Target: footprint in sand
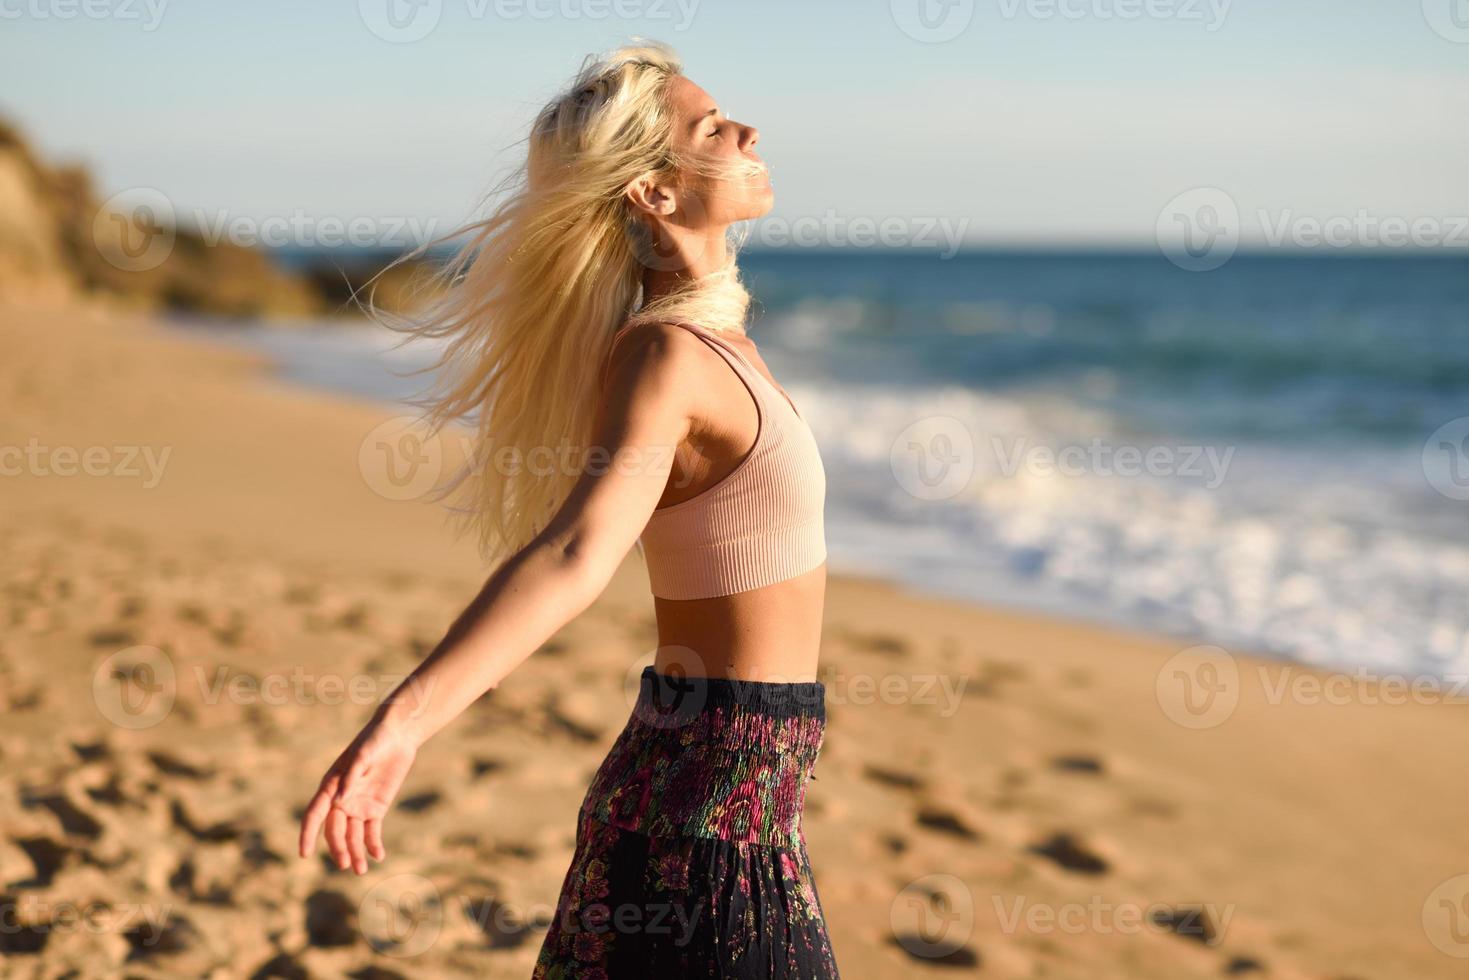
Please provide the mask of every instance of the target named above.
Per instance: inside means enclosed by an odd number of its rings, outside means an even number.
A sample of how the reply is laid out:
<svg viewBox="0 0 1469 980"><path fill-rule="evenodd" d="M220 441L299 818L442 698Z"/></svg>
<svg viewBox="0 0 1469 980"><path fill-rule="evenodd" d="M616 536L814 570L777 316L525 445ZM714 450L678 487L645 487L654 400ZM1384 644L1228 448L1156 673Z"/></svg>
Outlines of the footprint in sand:
<svg viewBox="0 0 1469 980"><path fill-rule="evenodd" d="M21 805L27 809L41 808L50 812L57 818L66 834L73 835L95 840L102 832L102 826L97 820L60 794L48 794L29 789L21 789Z"/></svg>
<svg viewBox="0 0 1469 980"><path fill-rule="evenodd" d="M267 845L263 832L257 829L245 830L242 836L241 854L248 863L257 868L270 864L280 865L285 863L285 859L277 852Z"/></svg>
<svg viewBox="0 0 1469 980"><path fill-rule="evenodd" d="M870 764L864 767L863 774L866 778L887 787L907 792L918 792L924 787L925 783L922 777L903 771Z"/></svg>
<svg viewBox="0 0 1469 980"><path fill-rule="evenodd" d="M401 809L411 813L422 813L438 805L443 798L438 791L429 791L403 798L396 806Z"/></svg>
<svg viewBox="0 0 1469 980"><path fill-rule="evenodd" d="M473 922L487 938L491 949L516 949L526 944L536 932L534 925L524 921L514 907L490 897L476 900L466 900L464 907Z"/></svg>
<svg viewBox="0 0 1469 980"><path fill-rule="evenodd" d="M310 945L320 947L338 947L352 945L358 938L356 920L357 908L345 895L336 891L319 890L309 896L306 903L306 929Z"/></svg>
<svg viewBox="0 0 1469 980"><path fill-rule="evenodd" d="M485 757L472 759L471 766L471 777L476 780L502 770L506 766L501 760Z"/></svg>
<svg viewBox="0 0 1469 980"><path fill-rule="evenodd" d="M51 885L57 873L64 867L71 852L71 848L60 842L44 837L15 838L15 842L31 861L35 873L33 878L10 883L16 888L45 888Z"/></svg>
<svg viewBox="0 0 1469 980"><path fill-rule="evenodd" d="M208 843L220 843L238 840L242 833L241 828L234 821L223 821L207 826L201 826L191 819L181 800L174 799L171 806L171 815L174 826L183 831L196 841Z"/></svg>
<svg viewBox="0 0 1469 980"><path fill-rule="evenodd" d="M1033 845L1029 848L1031 852L1048 858L1064 869L1083 874L1098 875L1107 873L1111 868L1107 862L1084 846L1079 840L1069 833L1062 832L1054 835L1047 841Z"/></svg>
<svg viewBox="0 0 1469 980"><path fill-rule="evenodd" d="M533 860L538 857L540 853L539 849L529 843L517 841L496 841L491 848L492 856L528 860Z"/></svg>
<svg viewBox="0 0 1469 980"><path fill-rule="evenodd" d="M981 956L967 945L942 955L937 956L921 955L910 950L909 946L919 947L927 941L916 935L903 935L892 938L892 942L905 952L915 961L932 966L962 968L977 970L981 964Z"/></svg>
<svg viewBox="0 0 1469 980"><path fill-rule="evenodd" d="M369 965L346 974L350 980L409 980L403 974L376 966ZM302 980L307 976L303 972Z"/></svg>
<svg viewBox="0 0 1469 980"><path fill-rule="evenodd" d="M1083 755L1063 755L1052 759L1051 766L1059 771L1090 775L1101 775L1104 771L1103 761L1093 756Z"/></svg>
<svg viewBox="0 0 1469 980"><path fill-rule="evenodd" d="M197 781L202 781L212 778L215 774L212 770L206 767L189 763L175 755L161 751L151 751L146 754L150 762L163 773L169 776Z"/></svg>
<svg viewBox="0 0 1469 980"><path fill-rule="evenodd" d="M920 807L914 818L918 825L927 829L957 837L969 841L978 841L981 835L957 812L934 804L926 804Z"/></svg>
<svg viewBox="0 0 1469 980"><path fill-rule="evenodd" d="M106 759L111 757L111 750L105 741L96 741L87 743L73 742L71 747L83 763L89 763Z"/></svg>
<svg viewBox="0 0 1469 980"><path fill-rule="evenodd" d="M216 882L206 891L199 888L197 868L192 857L185 857L168 879L169 886L179 895L187 900L204 904L225 905L232 905L235 899L230 890Z"/></svg>
<svg viewBox="0 0 1469 980"><path fill-rule="evenodd" d="M107 806L119 807L125 804L132 803L136 806L142 806L131 799L123 792L121 776L116 772L109 773L106 783L99 787L88 787L85 791L92 801Z"/></svg>
<svg viewBox="0 0 1469 980"><path fill-rule="evenodd" d="M987 659L981 663L978 675L972 678L965 691L980 697L993 698L1000 696L1002 686L1011 683L1021 683L1029 680L1029 675L1024 667L1006 661Z"/></svg>
<svg viewBox="0 0 1469 980"><path fill-rule="evenodd" d="M1217 931L1207 909L1200 905L1182 905L1154 910L1150 918L1153 923L1170 930L1177 935L1211 946L1217 940Z"/></svg>
<svg viewBox="0 0 1469 980"><path fill-rule="evenodd" d="M119 649L130 647L137 644L136 635L129 629L125 627L105 627L89 634L88 641L92 646Z"/></svg>
<svg viewBox="0 0 1469 980"><path fill-rule="evenodd" d="M42 707L46 701L45 691L39 686L35 686L23 691L19 691L12 695L8 702L8 709L14 713L34 711Z"/></svg>
<svg viewBox="0 0 1469 980"><path fill-rule="evenodd" d="M910 647L907 641L898 635L879 633L861 633L847 632L844 637L854 650L889 657L902 657L910 654Z"/></svg>
<svg viewBox="0 0 1469 980"><path fill-rule="evenodd" d="M309 980L310 974L308 970L294 958L288 954L282 953L273 957L250 974L250 980Z"/></svg>
<svg viewBox="0 0 1469 980"><path fill-rule="evenodd" d="M152 923L147 923L123 934L131 948L128 958L129 962L185 952L195 947L200 939L199 933L190 920L172 912L162 926Z"/></svg>
<svg viewBox="0 0 1469 980"><path fill-rule="evenodd" d="M35 955L44 952L52 931L47 926L21 922L16 913L20 902L15 896L0 893L0 953L6 956L17 955ZM18 883L17 887L30 887L29 883Z"/></svg>

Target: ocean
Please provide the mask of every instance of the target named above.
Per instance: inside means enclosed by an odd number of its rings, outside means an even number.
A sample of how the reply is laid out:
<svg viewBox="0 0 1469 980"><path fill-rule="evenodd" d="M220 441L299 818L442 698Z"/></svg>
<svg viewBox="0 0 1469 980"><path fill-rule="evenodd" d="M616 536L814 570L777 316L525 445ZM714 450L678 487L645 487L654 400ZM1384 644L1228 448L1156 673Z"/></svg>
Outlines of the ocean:
<svg viewBox="0 0 1469 980"><path fill-rule="evenodd" d="M1203 643L1377 675L1456 676L1469 664L1469 258L1426 254L1241 254L1211 273L1184 272L1157 254L962 253L947 259L928 253L768 251L742 255L745 278L758 303L750 334L817 434L828 476L827 527L831 569L888 578L945 595L1168 634L1184 646ZM283 380L391 402L420 391L424 381L392 374L430 361L427 350L386 352L395 337L335 325L298 331L229 329L224 337L274 354Z"/></svg>

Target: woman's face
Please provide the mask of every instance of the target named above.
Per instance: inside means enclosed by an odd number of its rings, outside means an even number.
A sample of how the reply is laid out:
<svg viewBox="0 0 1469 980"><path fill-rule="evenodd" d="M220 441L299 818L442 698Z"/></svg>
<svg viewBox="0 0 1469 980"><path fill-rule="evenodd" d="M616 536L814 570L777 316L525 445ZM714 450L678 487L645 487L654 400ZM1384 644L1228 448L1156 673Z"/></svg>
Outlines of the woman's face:
<svg viewBox="0 0 1469 980"><path fill-rule="evenodd" d="M687 174L683 182L685 200L679 205L692 218L703 212L702 224L723 226L739 221L757 218L769 212L773 204L774 195L764 163L754 149L759 134L755 127L726 118L715 100L696 84L680 75L671 80L669 96L674 118L674 143L683 155L696 159L702 164L735 169L725 178L695 172Z"/></svg>

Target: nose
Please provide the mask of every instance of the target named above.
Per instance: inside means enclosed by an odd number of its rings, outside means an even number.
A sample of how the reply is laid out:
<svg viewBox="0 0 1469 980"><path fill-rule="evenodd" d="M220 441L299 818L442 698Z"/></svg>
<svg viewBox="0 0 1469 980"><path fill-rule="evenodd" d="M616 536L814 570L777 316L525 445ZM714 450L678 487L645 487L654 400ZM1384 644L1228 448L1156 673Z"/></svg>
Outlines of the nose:
<svg viewBox="0 0 1469 980"><path fill-rule="evenodd" d="M742 127L741 150L750 150L755 146L759 138L759 132L757 128L748 125Z"/></svg>

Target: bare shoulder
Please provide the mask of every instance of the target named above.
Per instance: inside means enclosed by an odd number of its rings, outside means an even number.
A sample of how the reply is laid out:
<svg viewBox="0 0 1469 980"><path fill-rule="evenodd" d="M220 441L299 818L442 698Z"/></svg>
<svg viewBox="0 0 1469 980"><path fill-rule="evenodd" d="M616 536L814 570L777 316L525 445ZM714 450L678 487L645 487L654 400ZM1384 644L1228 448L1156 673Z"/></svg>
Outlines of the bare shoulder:
<svg viewBox="0 0 1469 980"><path fill-rule="evenodd" d="M700 371L699 365L704 362L706 343L689 330L673 323L651 322L627 327L616 337L608 363L609 377L614 379L614 387L660 387L664 385L688 385L692 372Z"/></svg>
<svg viewBox="0 0 1469 980"><path fill-rule="evenodd" d="M607 361L604 385L597 413L612 426L645 429L678 443L684 439L707 411L704 401L711 366L703 359L709 356L705 343L691 331L672 323L651 322L627 327L614 339Z"/></svg>

